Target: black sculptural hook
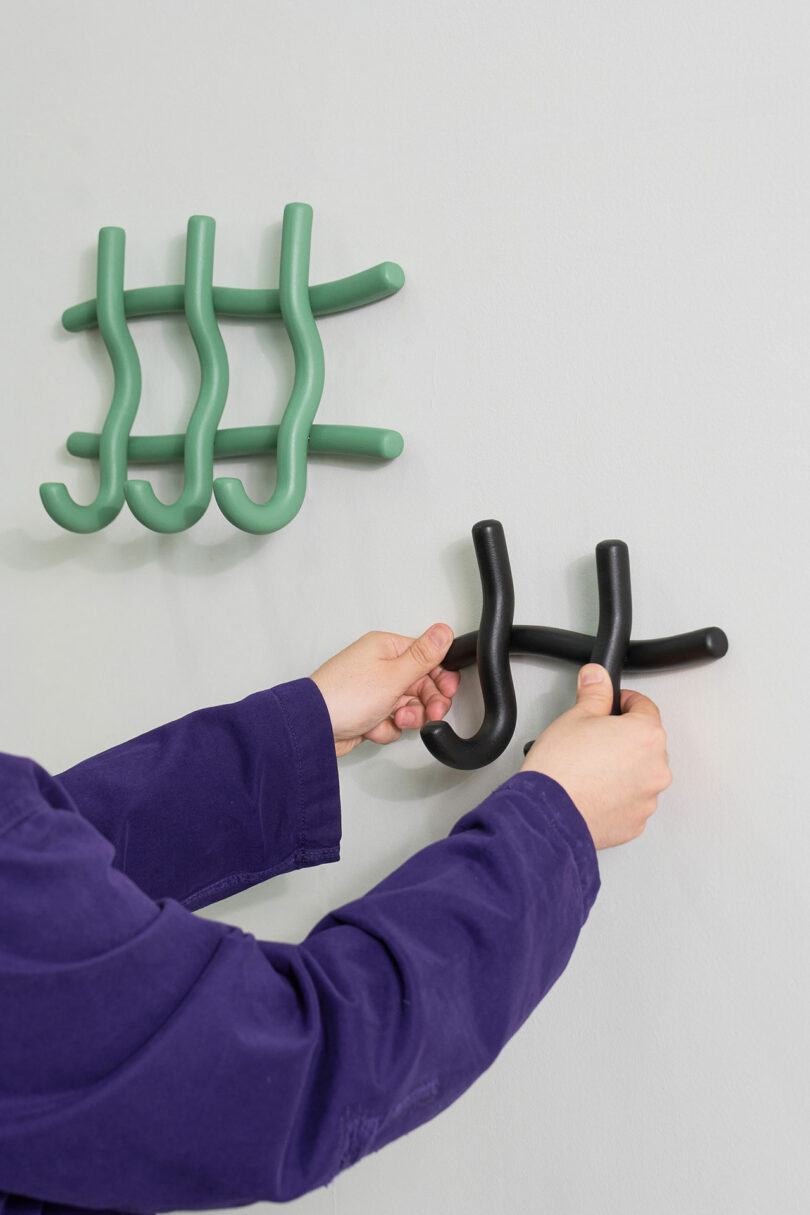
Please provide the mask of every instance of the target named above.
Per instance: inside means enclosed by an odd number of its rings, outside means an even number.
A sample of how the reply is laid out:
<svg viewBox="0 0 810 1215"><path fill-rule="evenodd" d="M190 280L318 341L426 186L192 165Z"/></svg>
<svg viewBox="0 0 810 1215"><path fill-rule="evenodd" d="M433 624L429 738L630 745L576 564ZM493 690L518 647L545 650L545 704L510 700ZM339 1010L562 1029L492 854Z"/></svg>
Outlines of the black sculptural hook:
<svg viewBox="0 0 810 1215"><path fill-rule="evenodd" d="M613 693L612 715L620 714L621 678L629 644L632 620L632 604L628 547L622 540L604 540L596 546L596 560L599 613L597 635L589 660L605 667L612 681Z"/></svg>
<svg viewBox="0 0 810 1215"><path fill-rule="evenodd" d="M420 731L429 752L448 766L464 769L481 767L497 758L510 742L516 723L516 705L509 663L509 654L530 654L583 664L593 660L608 669L614 692L612 713L619 714L622 670L664 669L722 657L728 651L728 639L721 628L711 627L673 636L635 642L630 639L632 608L628 546L620 540L603 540L596 548L599 621L596 637L557 628L512 625L514 597L510 566L503 529L498 521L488 520L474 525L473 536L482 584L483 602L480 630L455 638L442 664L446 669L460 670L478 661L485 706L484 724L471 739L460 739L446 722L429 722Z"/></svg>
<svg viewBox="0 0 810 1215"><path fill-rule="evenodd" d="M472 769L486 765L502 754L514 734L517 717L517 707L509 660L509 650L514 614L514 592L507 547L502 526L497 520L485 520L474 524L472 534L482 587L483 604L476 651L479 675L485 706L484 722L471 739L462 740L445 720L425 723L420 732L423 741L432 755L447 765L459 769Z"/></svg>

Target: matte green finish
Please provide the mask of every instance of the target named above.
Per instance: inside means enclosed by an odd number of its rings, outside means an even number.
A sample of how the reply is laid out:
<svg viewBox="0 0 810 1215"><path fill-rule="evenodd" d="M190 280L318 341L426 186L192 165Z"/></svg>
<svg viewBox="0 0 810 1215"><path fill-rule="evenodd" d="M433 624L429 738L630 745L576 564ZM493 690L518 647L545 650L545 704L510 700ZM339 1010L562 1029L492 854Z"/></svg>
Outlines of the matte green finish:
<svg viewBox="0 0 810 1215"><path fill-rule="evenodd" d="M61 526L76 533L90 533L106 527L119 513L124 503L124 484L127 472L127 440L139 405L141 390L141 372L137 352L127 327L123 304L125 233L118 227L105 227L100 230L98 239L97 290L99 329L112 363L114 378L113 398L99 440L100 470L100 487L95 499L90 505L80 505L74 501L63 483L45 483L40 486L40 496L47 513Z"/></svg>
<svg viewBox="0 0 810 1215"><path fill-rule="evenodd" d="M74 502L62 483L45 483L39 488L44 506L55 522L75 532L95 532L116 518L125 500L135 516L151 530L175 534L195 524L207 510L213 492L228 519L244 530L263 535L284 526L299 512L305 494L309 451L393 459L403 451L403 439L399 432L370 427L316 426L313 422L324 387L324 357L314 317L360 307L396 293L404 283L404 272L396 263L385 262L360 273L311 288L308 282L313 209L304 203L290 203L283 213L279 289L251 290L213 287L215 223L209 216L192 216L187 229L185 279L182 285L124 291L124 231L105 227L99 234L97 298L64 311L63 326L73 333L98 326L112 362L115 383L112 404L100 434L74 432L66 445L71 454L100 460L100 487L95 501L85 507ZM256 320L281 316L291 341L296 366L291 394L280 425L217 429L229 392L227 356L216 314ZM184 311L200 362L200 388L185 435L130 437L141 394L140 364L126 318ZM238 478L214 478L214 459L250 455L277 450L276 490L267 503L252 502ZM184 489L174 503L162 503L147 480L127 478L127 463L184 462Z"/></svg>
<svg viewBox="0 0 810 1215"><path fill-rule="evenodd" d="M397 263L385 262L354 275L308 288L314 316L329 315L361 307L391 296L400 290L405 281L404 271ZM219 316L249 319L269 319L281 317L280 289L245 289L213 286L214 309ZM133 318L184 312L185 286L181 284L131 289L124 292L124 308L127 318ZM70 332L79 332L97 327L96 300L89 300L66 309L62 316L63 327Z"/></svg>
<svg viewBox="0 0 810 1215"><path fill-rule="evenodd" d="M185 271L185 315L200 361L200 389L187 429L184 451L185 483L180 497L170 505L160 502L148 481L128 480L123 490L131 512L146 526L160 533L175 533L186 529L201 518L210 503L213 484L213 454L214 436L225 406L228 386L228 362L224 344L215 317L212 294L215 228L215 220L206 216L192 216L188 222Z"/></svg>
<svg viewBox="0 0 810 1215"><path fill-rule="evenodd" d="M313 424L308 437L308 453L350 455L390 460L400 455L404 446L403 436L395 430L379 428ZM247 457L276 450L279 425L219 429L215 434L213 453L215 459ZM131 436L127 443L126 458L129 463L159 464L183 462L186 437L183 433L163 436ZM100 435L87 432L75 432L68 437L66 446L69 454L82 458L98 458L100 449Z"/></svg>
<svg viewBox="0 0 810 1215"><path fill-rule="evenodd" d="M277 441L277 477L274 493L267 503L257 504L250 499L239 478L221 477L214 481L214 493L221 512L235 525L252 534L265 534L284 527L300 510L305 495L307 472L307 440L321 398L324 381L324 361L323 350L310 303L308 282L313 209L308 204L292 203L285 206L282 228L279 285L282 318L293 348L295 367L292 391L280 425Z"/></svg>

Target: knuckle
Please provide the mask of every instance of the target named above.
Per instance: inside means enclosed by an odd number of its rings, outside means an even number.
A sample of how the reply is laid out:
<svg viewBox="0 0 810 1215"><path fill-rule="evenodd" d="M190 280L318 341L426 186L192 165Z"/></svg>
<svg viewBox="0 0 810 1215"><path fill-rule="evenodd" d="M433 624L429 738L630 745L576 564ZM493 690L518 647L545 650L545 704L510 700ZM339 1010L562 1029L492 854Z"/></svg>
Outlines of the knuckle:
<svg viewBox="0 0 810 1215"><path fill-rule="evenodd" d="M659 723L649 720L649 735L648 740L650 747L658 750L665 751L666 747L666 733L663 727Z"/></svg>
<svg viewBox="0 0 810 1215"><path fill-rule="evenodd" d="M412 646L411 651L413 657L419 665L423 665L431 660L431 655L428 653L426 644L419 638Z"/></svg>

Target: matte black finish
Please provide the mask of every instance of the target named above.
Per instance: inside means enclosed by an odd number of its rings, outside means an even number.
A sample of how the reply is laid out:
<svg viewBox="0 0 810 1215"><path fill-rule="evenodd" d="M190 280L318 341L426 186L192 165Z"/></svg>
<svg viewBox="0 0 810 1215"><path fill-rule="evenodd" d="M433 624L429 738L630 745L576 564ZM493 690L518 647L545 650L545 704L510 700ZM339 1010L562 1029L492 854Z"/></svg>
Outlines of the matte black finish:
<svg viewBox="0 0 810 1215"><path fill-rule="evenodd" d="M486 765L502 754L514 734L517 717L517 707L509 660L509 651L514 611L514 592L507 547L502 525L493 519L477 522L472 531L482 588L483 601L476 655L485 709L483 724L470 739L461 739L446 721L428 722L421 729L421 736L428 750L440 761L454 768L468 770Z"/></svg>
<svg viewBox="0 0 810 1215"><path fill-rule="evenodd" d="M621 677L628 651L632 620L632 603L628 547L622 540L602 540L595 548L599 613L597 634L586 661L598 663L607 669L613 689L612 715L621 715ZM535 740L530 740L523 747L524 755L528 754Z"/></svg>
<svg viewBox="0 0 810 1215"><path fill-rule="evenodd" d="M624 671L646 671L682 667L723 657L728 651L728 639L723 630L716 626L664 638L630 641ZM590 661L596 638L589 634L543 626L513 625L509 648L510 655L526 655L566 661L580 666ZM478 633L474 631L456 637L442 664L447 669L457 671L470 666L475 662Z"/></svg>
<svg viewBox="0 0 810 1215"><path fill-rule="evenodd" d="M485 710L484 724L472 738L462 741L446 722L427 723L420 733L431 753L447 765L465 770L483 766L498 757L510 742L516 723L516 703L509 665L509 654L529 654L583 664L594 660L607 668L614 687L613 713L619 713L621 671L666 669L724 657L728 649L728 638L721 628L711 627L673 636L634 642L630 640L632 609L628 548L621 540L602 541L596 549L599 620L597 636L542 626L513 626L514 592L503 527L495 520L485 520L473 527L473 536L482 584L483 602L480 630L456 637L442 664L449 670L461 670L478 660ZM527 742L524 753L533 745Z"/></svg>
<svg viewBox="0 0 810 1215"><path fill-rule="evenodd" d="M629 643L632 619L632 604L628 547L621 540L604 540L596 546L596 561L599 607L598 631L589 660L605 667L612 681L613 693L612 715L620 715L621 677Z"/></svg>

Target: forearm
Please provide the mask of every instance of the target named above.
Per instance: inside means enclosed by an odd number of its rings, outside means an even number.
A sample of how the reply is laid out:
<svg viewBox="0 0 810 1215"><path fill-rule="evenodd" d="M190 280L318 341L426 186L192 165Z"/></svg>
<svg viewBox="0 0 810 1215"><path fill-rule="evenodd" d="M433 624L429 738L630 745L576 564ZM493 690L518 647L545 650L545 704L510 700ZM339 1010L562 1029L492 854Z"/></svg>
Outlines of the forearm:
<svg viewBox="0 0 810 1215"><path fill-rule="evenodd" d="M16 1062L0 1093L0 1187L74 1205L135 1211L208 1208L288 1199L324 1183L360 1157L435 1116L480 1076L564 969L599 886L596 858L586 826L561 788L538 774L521 774L460 821L449 837L419 852L367 895L331 913L299 946L259 941L237 929L190 915L171 901L157 908L109 865L109 846L74 814L42 812L7 833L11 874L30 864L33 876L14 885L9 937L21 917L18 997L0 1006L0 1036ZM91 903L98 921L88 927L86 914L64 915L78 900Z"/></svg>
<svg viewBox="0 0 810 1215"><path fill-rule="evenodd" d="M513 778L457 823L450 836L415 855L365 896L328 915L301 945L301 959L314 1001L324 1010L325 1032L334 1049L319 1058L311 1083L308 1117L319 1118L324 1129L322 1155L301 1157L301 1177L286 1177L285 1198L328 1180L338 1160L340 1169L432 1118L456 1099L492 1062L565 969L599 888L598 862L587 827L561 787L534 773ZM343 1064L338 1078L333 1074L336 1060Z"/></svg>
<svg viewBox="0 0 810 1215"><path fill-rule="evenodd" d="M287 870L338 859L340 831L339 795L331 725L320 693L311 680L299 680L249 697L237 703L198 711L85 761L58 777L82 814L115 848L115 865L153 898L172 897L193 910Z"/></svg>

